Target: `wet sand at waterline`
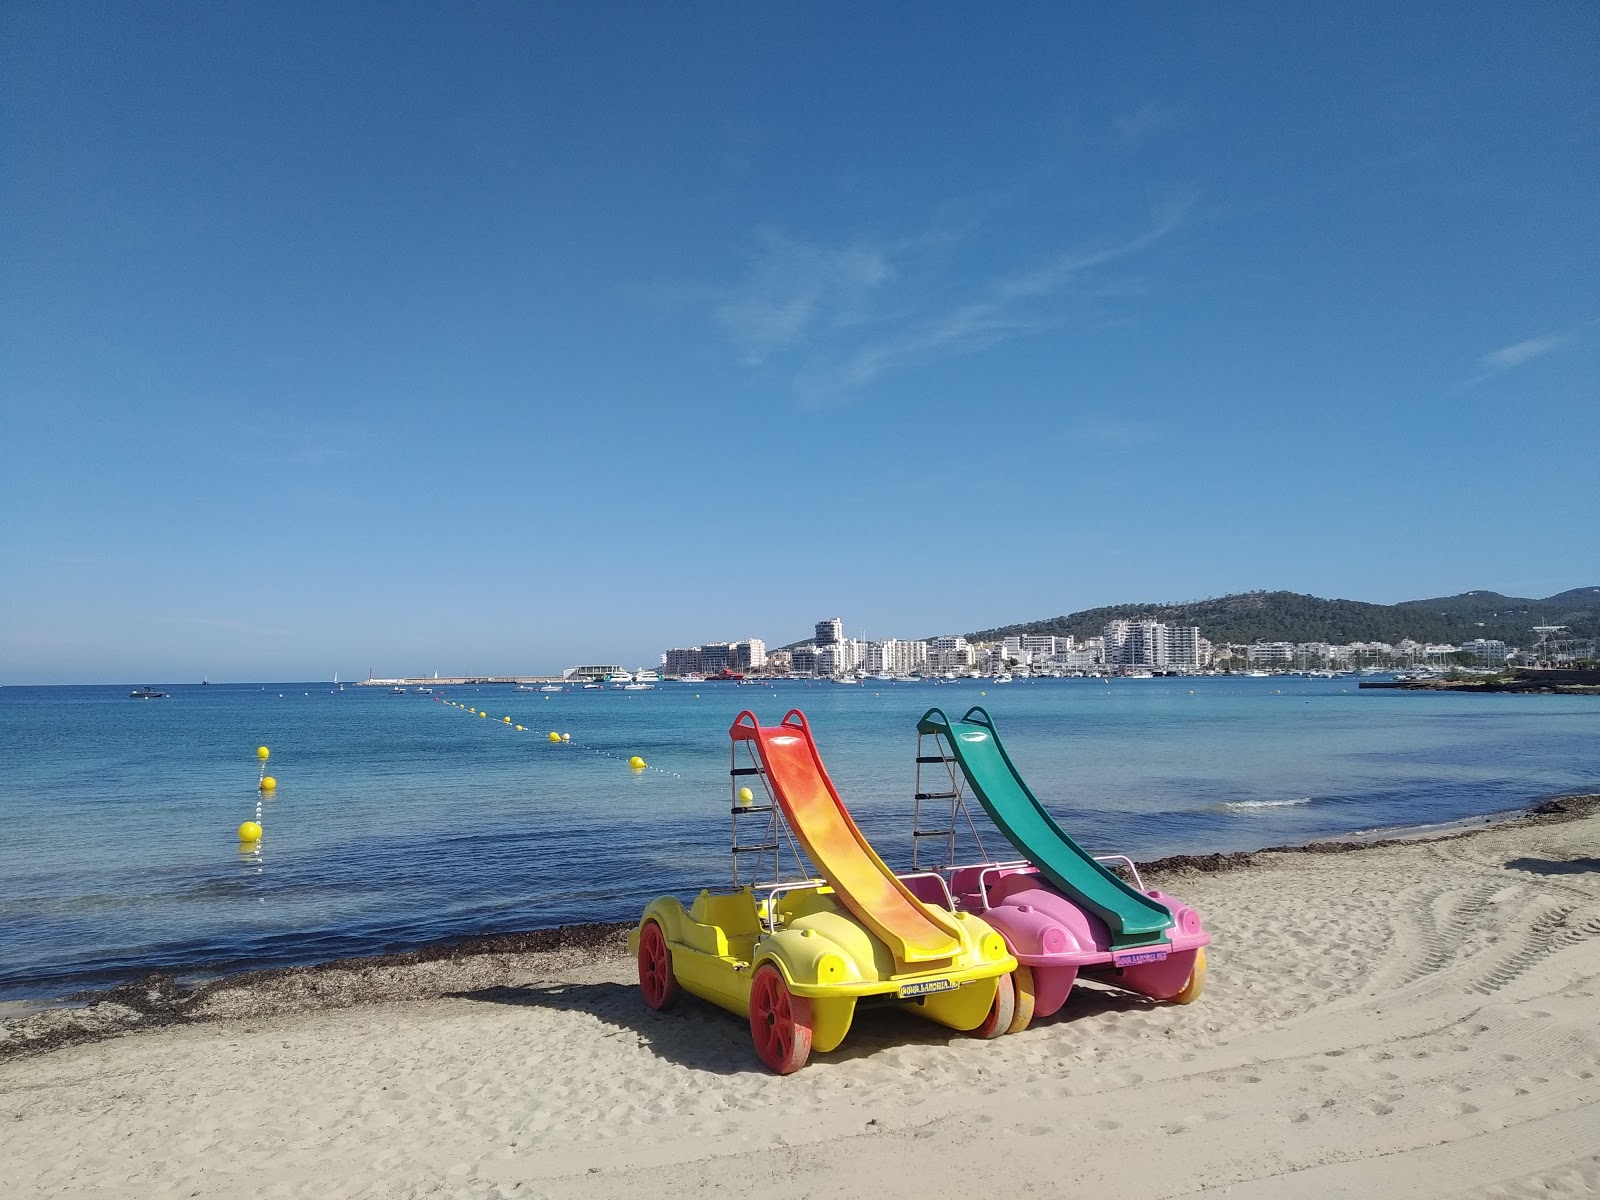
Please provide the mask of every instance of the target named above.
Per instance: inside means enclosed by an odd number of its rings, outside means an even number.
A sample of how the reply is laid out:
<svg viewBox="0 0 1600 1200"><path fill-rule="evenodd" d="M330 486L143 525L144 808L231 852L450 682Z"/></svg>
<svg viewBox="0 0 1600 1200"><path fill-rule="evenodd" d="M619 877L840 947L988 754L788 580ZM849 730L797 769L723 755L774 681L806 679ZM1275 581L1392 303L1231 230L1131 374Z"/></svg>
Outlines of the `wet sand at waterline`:
<svg viewBox="0 0 1600 1200"><path fill-rule="evenodd" d="M1167 869L1153 881L1198 906L1214 936L1206 993L1191 1007L1166 1007L1083 986L1060 1014L1019 1034L981 1043L892 1011L863 1013L843 1047L784 1079L759 1067L744 1022L691 998L664 1015L643 1008L619 931L598 928L488 942L463 951L331 964L222 981L198 993L129 988L89 1008L31 1014L0 1025L0 1172L8 1196L819 1196L977 1195L1318 1197L1590 1195L1600 1187L1600 818L1580 804L1565 812L1495 824L1474 833L1313 854L1277 850L1203 864L1232 870Z"/></svg>

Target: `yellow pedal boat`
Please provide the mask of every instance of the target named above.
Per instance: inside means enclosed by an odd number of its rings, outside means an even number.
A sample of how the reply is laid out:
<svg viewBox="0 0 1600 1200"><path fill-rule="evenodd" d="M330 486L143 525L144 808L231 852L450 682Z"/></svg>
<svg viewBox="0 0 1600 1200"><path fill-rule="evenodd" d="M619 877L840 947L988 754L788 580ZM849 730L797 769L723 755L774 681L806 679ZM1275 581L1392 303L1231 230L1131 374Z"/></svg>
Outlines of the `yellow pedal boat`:
<svg viewBox="0 0 1600 1200"><path fill-rule="evenodd" d="M784 1075L802 1067L813 1049L828 1052L843 1042L860 1003L890 1003L951 1028L992 1038L1012 1024L1015 1000L1010 974L1017 967L1001 936L979 917L920 900L882 861L854 823L824 769L803 714L792 709L778 726L762 728L750 712L741 713L729 731L733 742L735 888L724 892L702 891L689 908L670 895L650 902L629 938L645 1003L664 1010L685 990L748 1019L758 1055L769 1068ZM777 877L785 841L799 864L802 849L817 870L804 878L738 885L740 855L771 861ZM752 843L739 843L741 819L762 819L765 834ZM737 789L741 777L761 781L771 803L756 805L749 789ZM736 765L742 747L752 765Z"/></svg>

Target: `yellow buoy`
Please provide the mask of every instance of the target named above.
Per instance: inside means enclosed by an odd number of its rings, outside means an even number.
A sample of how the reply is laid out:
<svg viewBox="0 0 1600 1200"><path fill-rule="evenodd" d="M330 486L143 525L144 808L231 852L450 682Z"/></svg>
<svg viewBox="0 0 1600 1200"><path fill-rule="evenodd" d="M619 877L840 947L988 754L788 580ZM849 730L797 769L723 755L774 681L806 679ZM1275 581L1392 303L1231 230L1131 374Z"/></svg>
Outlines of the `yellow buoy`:
<svg viewBox="0 0 1600 1200"><path fill-rule="evenodd" d="M264 761L268 759L270 755L270 750L266 745L260 745L256 752L258 759Z"/></svg>
<svg viewBox="0 0 1600 1200"><path fill-rule="evenodd" d="M520 725L516 725L515 730L519 732L524 730L524 727Z"/></svg>
<svg viewBox="0 0 1600 1200"><path fill-rule="evenodd" d="M264 776L260 781L260 790L269 792L274 791L277 785L274 777L270 776Z"/></svg>
<svg viewBox="0 0 1600 1200"><path fill-rule="evenodd" d="M486 719L488 714L487 715L486 711L478 714L481 719Z"/></svg>
<svg viewBox="0 0 1600 1200"><path fill-rule="evenodd" d="M502 718L503 723L510 724L512 723L509 715Z"/></svg>
<svg viewBox="0 0 1600 1200"><path fill-rule="evenodd" d="M555 731L551 731L548 735L548 740L553 743L559 743L561 740L561 735Z"/></svg>
<svg viewBox="0 0 1600 1200"><path fill-rule="evenodd" d="M752 790L747 787L740 787L737 794L738 801L741 806L748 806L752 804L754 796Z"/></svg>
<svg viewBox="0 0 1600 1200"><path fill-rule="evenodd" d="M640 770L646 768L647 763L641 756L635 755L629 759L629 765L631 769Z"/></svg>
<svg viewBox="0 0 1600 1200"><path fill-rule="evenodd" d="M252 820L243 822L238 828L238 837L241 842L252 842L260 840L263 830L260 824Z"/></svg>

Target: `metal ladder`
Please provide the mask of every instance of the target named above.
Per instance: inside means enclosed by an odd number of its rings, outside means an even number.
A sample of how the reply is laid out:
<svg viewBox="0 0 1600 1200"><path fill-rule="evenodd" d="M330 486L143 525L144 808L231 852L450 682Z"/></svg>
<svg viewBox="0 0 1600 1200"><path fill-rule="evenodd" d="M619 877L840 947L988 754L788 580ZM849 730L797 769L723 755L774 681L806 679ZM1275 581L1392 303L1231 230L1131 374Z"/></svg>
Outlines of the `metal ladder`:
<svg viewBox="0 0 1600 1200"><path fill-rule="evenodd" d="M748 886L758 890L783 885L787 882L782 865L782 849L787 846L793 859L796 873L801 879L810 880L798 845L775 800L766 774L750 742L736 742L731 747L730 756L732 884L734 888ZM738 790L746 780L759 780L766 802L760 803L760 794L749 804L741 804ZM741 883L741 858L749 862L748 881ZM769 857L772 869L770 877L763 882L761 872ZM741 819L747 821L742 831L756 840L741 841ZM738 755L742 745L748 762L741 765ZM753 817L763 818L758 822L748 821Z"/></svg>
<svg viewBox="0 0 1600 1200"><path fill-rule="evenodd" d="M955 760L941 733L925 734L919 732L916 760L916 777L912 839L913 870L921 870L920 854L924 839L945 839L944 859L936 867L949 868L956 865L956 842L961 820L965 823L981 856L987 860L988 855L966 803L964 775L954 766ZM929 817L930 821L939 820L943 823L929 829L923 826L923 808L925 803L937 804L942 801L949 801L948 820L942 808ZM925 767L930 767L939 763L941 770L928 772L937 778L925 787L923 772ZM932 738L937 753L928 753L925 746L927 738Z"/></svg>

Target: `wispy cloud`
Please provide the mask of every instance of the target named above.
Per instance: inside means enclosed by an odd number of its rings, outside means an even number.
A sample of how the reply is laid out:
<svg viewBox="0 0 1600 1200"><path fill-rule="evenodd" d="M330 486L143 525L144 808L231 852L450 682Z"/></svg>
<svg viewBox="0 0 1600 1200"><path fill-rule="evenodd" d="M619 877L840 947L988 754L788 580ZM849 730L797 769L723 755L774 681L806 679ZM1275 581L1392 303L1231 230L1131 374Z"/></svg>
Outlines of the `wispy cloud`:
<svg viewBox="0 0 1600 1200"><path fill-rule="evenodd" d="M1062 303L1069 298L1126 297L1134 288L1095 276L1119 262L1148 252L1185 225L1192 205L1182 198L1157 206L1142 227L1112 235L1094 235L1003 272L974 270L970 264L1001 256L979 244L984 223L935 224L930 230L896 240L860 238L838 246L813 244L774 230L763 230L755 240L745 281L713 302L713 317L744 365L788 372L797 390L807 399L821 403L867 387L891 371L921 365L944 356L979 352L1005 341L1057 326L1067 319Z"/></svg>
<svg viewBox="0 0 1600 1200"><path fill-rule="evenodd" d="M1570 339L1570 335L1546 335L1528 339L1503 347L1483 356L1480 360L1480 368L1486 371L1495 372L1509 369L1548 354L1564 346Z"/></svg>
<svg viewBox="0 0 1600 1200"><path fill-rule="evenodd" d="M754 365L764 362L774 352L797 344L820 319L845 320L864 303L871 292L892 277L893 271L884 251L864 243L832 249L804 244L774 230L764 230L758 237L751 278L742 292L717 306L716 318L740 348L745 362Z"/></svg>
<svg viewBox="0 0 1600 1200"><path fill-rule="evenodd" d="M1463 381L1461 386L1470 386L1561 350L1573 342L1580 331L1596 323L1591 321L1572 329L1529 338L1500 347L1481 356L1478 361L1476 370Z"/></svg>

